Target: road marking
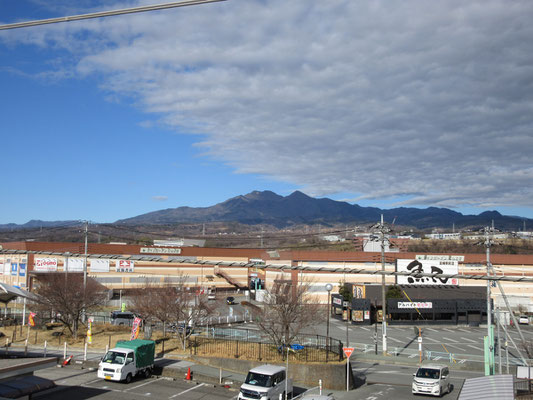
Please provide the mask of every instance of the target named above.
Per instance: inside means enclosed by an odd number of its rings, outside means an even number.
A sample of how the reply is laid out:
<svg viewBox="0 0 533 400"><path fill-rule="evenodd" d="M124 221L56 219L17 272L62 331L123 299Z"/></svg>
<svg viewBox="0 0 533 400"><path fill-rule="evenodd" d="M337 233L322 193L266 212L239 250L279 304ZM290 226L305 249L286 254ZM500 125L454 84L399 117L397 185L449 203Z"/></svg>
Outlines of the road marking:
<svg viewBox="0 0 533 400"><path fill-rule="evenodd" d="M174 395L168 398L170 399L174 398L188 392L199 388L205 385L205 383L203 383L196 386L183 391Z"/></svg>
<svg viewBox="0 0 533 400"><path fill-rule="evenodd" d="M410 358L414 358L420 356L416 354L412 354L408 357Z"/></svg>
<svg viewBox="0 0 533 400"><path fill-rule="evenodd" d="M446 337L442 337L442 339L444 339L453 343L459 343L459 341L457 341L457 340Z"/></svg>
<svg viewBox="0 0 533 400"><path fill-rule="evenodd" d="M473 343L477 343L480 341L473 340L468 338L462 337L461 338L462 339Z"/></svg>
<svg viewBox="0 0 533 400"><path fill-rule="evenodd" d="M467 345L467 346L477 350L480 351L484 350L483 349L479 347L472 345Z"/></svg>
<svg viewBox="0 0 533 400"><path fill-rule="evenodd" d="M371 329L364 327L359 327L362 329L366 331L369 331Z"/></svg>
<svg viewBox="0 0 533 400"><path fill-rule="evenodd" d="M428 330L435 332L440 332L438 330L431 328L425 328Z"/></svg>
<svg viewBox="0 0 533 400"><path fill-rule="evenodd" d="M424 337L423 340L429 340L435 343L441 343L441 341L439 340L433 339L428 337Z"/></svg>
<svg viewBox="0 0 533 400"><path fill-rule="evenodd" d="M464 360L461 360L457 363L461 364L464 364L466 361L466 359L462 359Z"/></svg>
<svg viewBox="0 0 533 400"><path fill-rule="evenodd" d="M403 343L403 341L396 339L392 337L388 337L389 339L394 341L398 343Z"/></svg>
<svg viewBox="0 0 533 400"><path fill-rule="evenodd" d="M444 330L449 331L447 332L455 333L455 331L448 328L444 328Z"/></svg>
<svg viewBox="0 0 533 400"><path fill-rule="evenodd" d="M144 386L148 384L156 382L156 381L157 380L153 379L145 382L136 386L130 387L124 390L125 392L131 390Z"/></svg>
<svg viewBox="0 0 533 400"><path fill-rule="evenodd" d="M470 333L471 333L471 331L463 328L459 328L458 330L463 332Z"/></svg>

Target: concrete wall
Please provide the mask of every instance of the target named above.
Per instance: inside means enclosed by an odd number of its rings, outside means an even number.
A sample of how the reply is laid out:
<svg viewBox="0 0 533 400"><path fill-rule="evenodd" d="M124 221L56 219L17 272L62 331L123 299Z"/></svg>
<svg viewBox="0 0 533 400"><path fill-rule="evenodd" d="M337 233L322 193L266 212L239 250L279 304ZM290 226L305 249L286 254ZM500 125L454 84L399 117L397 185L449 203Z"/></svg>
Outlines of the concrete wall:
<svg viewBox="0 0 533 400"><path fill-rule="evenodd" d="M299 383L311 387L318 386L320 378L324 388L334 390L346 390L346 372L347 368L345 363L311 364L290 364L288 376L292 379L296 386ZM253 361L225 358L192 356L192 358L199 363L243 374L245 374L251 369L257 366L264 365L264 362ZM354 389L354 379L350 372L350 386ZM276 365L286 365L276 363Z"/></svg>

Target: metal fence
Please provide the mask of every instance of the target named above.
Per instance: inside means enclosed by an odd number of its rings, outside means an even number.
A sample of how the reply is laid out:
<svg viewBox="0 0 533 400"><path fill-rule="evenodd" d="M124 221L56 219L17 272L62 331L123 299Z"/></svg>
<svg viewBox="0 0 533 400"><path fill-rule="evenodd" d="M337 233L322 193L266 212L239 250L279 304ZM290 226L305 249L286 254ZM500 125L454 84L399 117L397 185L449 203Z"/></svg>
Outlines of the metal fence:
<svg viewBox="0 0 533 400"><path fill-rule="evenodd" d="M293 341L289 348L275 344L272 339L259 330L251 329L234 328L212 327L203 331L199 329L195 330L196 335L192 336L189 341L191 354L198 355L208 355L212 356L218 354L238 358L265 361L284 361L288 353L289 359L296 361L317 362L339 361L343 359L342 343L338 340L319 335L298 335Z"/></svg>

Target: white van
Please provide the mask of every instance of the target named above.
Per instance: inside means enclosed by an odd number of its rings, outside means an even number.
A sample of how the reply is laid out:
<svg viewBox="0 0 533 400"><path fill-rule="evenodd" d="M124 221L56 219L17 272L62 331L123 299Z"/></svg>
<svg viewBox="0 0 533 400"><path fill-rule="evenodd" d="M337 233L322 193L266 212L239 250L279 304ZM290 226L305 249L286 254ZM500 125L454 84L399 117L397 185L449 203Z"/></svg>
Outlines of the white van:
<svg viewBox="0 0 533 400"><path fill-rule="evenodd" d="M287 377L285 367L267 364L251 369L248 373L245 381L241 386L240 391L238 396L238 400L278 400L281 394L283 399L292 397L293 387L292 380Z"/></svg>
<svg viewBox="0 0 533 400"><path fill-rule="evenodd" d="M445 393L450 393L451 387L449 380L449 371L448 367L433 365L424 365L419 367L415 374L413 374L414 377L412 385L412 394L427 394L441 397Z"/></svg>

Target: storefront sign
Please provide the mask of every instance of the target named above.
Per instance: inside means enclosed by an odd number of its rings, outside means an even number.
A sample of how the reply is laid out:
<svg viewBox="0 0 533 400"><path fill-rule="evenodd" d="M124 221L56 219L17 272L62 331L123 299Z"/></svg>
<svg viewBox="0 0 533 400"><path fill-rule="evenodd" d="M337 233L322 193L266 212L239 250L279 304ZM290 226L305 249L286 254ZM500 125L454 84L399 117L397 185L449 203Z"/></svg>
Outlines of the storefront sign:
<svg viewBox="0 0 533 400"><path fill-rule="evenodd" d="M412 260L398 259L396 269L399 272L406 272L414 274L419 273L442 274L450 274L448 275L458 274L458 261L454 260ZM397 276L397 284L402 285L418 285L433 286L438 285L457 286L459 282L458 278L428 277L421 277L401 275Z"/></svg>
<svg viewBox="0 0 533 400"><path fill-rule="evenodd" d="M344 301L340 298L333 298L332 301L333 304L337 305L342 306L343 302Z"/></svg>
<svg viewBox="0 0 533 400"><path fill-rule="evenodd" d="M19 276L24 277L26 276L26 263L20 263L19 266Z"/></svg>
<svg viewBox="0 0 533 400"><path fill-rule="evenodd" d="M397 305L398 309L432 309L432 302L398 302Z"/></svg>
<svg viewBox="0 0 533 400"><path fill-rule="evenodd" d="M11 266L11 275L13 276L17 276L18 274L18 263L12 263Z"/></svg>
<svg viewBox="0 0 533 400"><path fill-rule="evenodd" d="M57 270L58 262L56 258L37 258L36 260L35 258L34 270L38 272L56 272Z"/></svg>
<svg viewBox="0 0 533 400"><path fill-rule="evenodd" d="M364 311L364 320L370 320L370 311L366 310L368 311Z"/></svg>
<svg viewBox="0 0 533 400"><path fill-rule="evenodd" d="M181 254L182 249L180 248L157 247L141 247L140 249L140 253L147 254Z"/></svg>
<svg viewBox="0 0 533 400"><path fill-rule="evenodd" d="M353 285L353 298L358 299L364 299L365 297L365 286L363 285Z"/></svg>
<svg viewBox="0 0 533 400"><path fill-rule="evenodd" d="M415 259L420 260L445 260L458 261L463 262L464 260L464 256L452 255L416 255Z"/></svg>
<svg viewBox="0 0 533 400"><path fill-rule="evenodd" d="M129 272L133 273L134 271L134 261L130 260L116 260L116 272Z"/></svg>

